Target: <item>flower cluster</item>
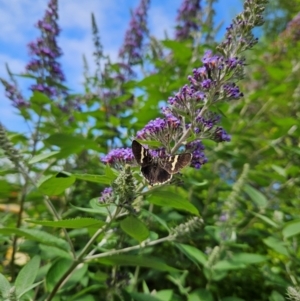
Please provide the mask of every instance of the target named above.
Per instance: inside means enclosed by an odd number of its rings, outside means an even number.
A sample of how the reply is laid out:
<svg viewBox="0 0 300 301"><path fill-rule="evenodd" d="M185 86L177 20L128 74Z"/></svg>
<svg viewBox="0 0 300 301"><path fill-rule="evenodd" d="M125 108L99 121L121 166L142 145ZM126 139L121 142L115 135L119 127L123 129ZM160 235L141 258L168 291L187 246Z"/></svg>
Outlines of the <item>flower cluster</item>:
<svg viewBox="0 0 300 301"><path fill-rule="evenodd" d="M110 151L107 155L102 158L101 159L102 162L108 164L113 165L117 167L120 165L128 164L132 164L134 161L134 156L131 148L121 148L117 149L114 149Z"/></svg>
<svg viewBox="0 0 300 301"><path fill-rule="evenodd" d="M6 95L12 102L12 105L17 108L29 107L27 106L29 105L28 103L21 94L16 85L13 85L9 83L5 80L4 79L0 79L5 89Z"/></svg>
<svg viewBox="0 0 300 301"><path fill-rule="evenodd" d="M113 196L113 189L110 187L105 188L101 193L101 196L99 198L99 203L110 203L111 200Z"/></svg>
<svg viewBox="0 0 300 301"><path fill-rule="evenodd" d="M28 45L32 58L30 62L27 64L26 69L28 73L34 75L37 79L37 83L31 86L31 90L42 92L52 98L57 97L61 89L57 85L65 80L65 77L61 69L60 63L56 60L62 55L61 49L57 46L56 38L59 34L60 30L57 24L58 14L58 9L57 0L50 0L44 18L37 23L37 27L41 32L41 36L36 41L32 42Z"/></svg>
<svg viewBox="0 0 300 301"><path fill-rule="evenodd" d="M150 0L141 0L140 4L134 12L133 12L129 27L130 28L126 31L124 44L123 45L119 52L119 57L121 58L130 65L133 65L141 62L142 57L141 52L143 41L144 35L148 32L146 24L147 13L149 5Z"/></svg>
<svg viewBox="0 0 300 301"><path fill-rule="evenodd" d="M190 38L192 33L198 30L199 30L199 22L197 19L198 12L199 12L201 8L200 5L200 0L183 0L183 2L179 10L178 9L178 14L176 19L178 23L176 27L176 31L175 35L177 40L184 40Z"/></svg>
<svg viewBox="0 0 300 301"><path fill-rule="evenodd" d="M204 151L205 147L204 146L200 140L195 140L195 141L188 143L185 147L187 152L192 153L192 156L191 167L198 169L204 164L208 161L203 151Z"/></svg>

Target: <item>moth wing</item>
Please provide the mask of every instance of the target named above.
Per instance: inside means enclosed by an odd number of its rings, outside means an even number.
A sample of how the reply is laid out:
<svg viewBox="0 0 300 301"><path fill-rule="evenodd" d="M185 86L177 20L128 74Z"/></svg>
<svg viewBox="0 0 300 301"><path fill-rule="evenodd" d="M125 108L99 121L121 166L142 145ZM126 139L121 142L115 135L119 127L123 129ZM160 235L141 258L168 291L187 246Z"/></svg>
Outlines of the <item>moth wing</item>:
<svg viewBox="0 0 300 301"><path fill-rule="evenodd" d="M192 158L192 154L188 153L178 154L180 155L171 156L166 158L160 162L162 168L166 170L167 172L171 174L175 174L177 173L183 168L189 164L190 164Z"/></svg>
<svg viewBox="0 0 300 301"><path fill-rule="evenodd" d="M135 140L133 140L132 143L132 151L137 163L143 167L148 165L151 164L152 160L152 157L148 149L144 148L140 143Z"/></svg>
<svg viewBox="0 0 300 301"><path fill-rule="evenodd" d="M153 164L155 165L148 165L141 168L141 171L143 175L149 183L151 186L165 183L169 181L172 177L173 176L164 169L157 164Z"/></svg>

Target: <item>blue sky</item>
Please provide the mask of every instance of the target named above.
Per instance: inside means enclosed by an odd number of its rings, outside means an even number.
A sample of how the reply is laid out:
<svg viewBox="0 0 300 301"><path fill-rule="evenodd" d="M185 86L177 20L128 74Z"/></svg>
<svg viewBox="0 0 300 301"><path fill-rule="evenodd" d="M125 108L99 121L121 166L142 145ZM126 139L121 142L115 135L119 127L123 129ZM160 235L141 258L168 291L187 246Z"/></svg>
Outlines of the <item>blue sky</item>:
<svg viewBox="0 0 300 301"><path fill-rule="evenodd" d="M130 9L134 9L138 4L140 0L59 0L59 25L62 31L57 42L62 49L64 54L61 59L61 64L67 80L66 85L76 92L82 91L83 73L83 63L82 59L83 53L87 58L91 69L93 65L92 54L94 50L91 31L91 12L95 15L105 53L110 55L113 60L117 57L118 50L122 44L130 18ZM25 66L29 60L27 44L39 37L39 32L34 25L44 16L44 12L47 6L48 0L0 0L0 77L8 79L5 67L5 63L9 64L11 71L16 74L24 72ZM183 0L152 0L148 17L151 34L162 39L166 30L169 36L173 36L175 20L177 11ZM0 120L10 131L25 131L23 122L5 95L2 85L0 85ZM215 20L216 25L225 22L221 32L224 32L224 27L229 25L233 17L242 10L242 4L240 0L219 0L215 7L217 12ZM26 96L28 83L20 81L20 87Z"/></svg>

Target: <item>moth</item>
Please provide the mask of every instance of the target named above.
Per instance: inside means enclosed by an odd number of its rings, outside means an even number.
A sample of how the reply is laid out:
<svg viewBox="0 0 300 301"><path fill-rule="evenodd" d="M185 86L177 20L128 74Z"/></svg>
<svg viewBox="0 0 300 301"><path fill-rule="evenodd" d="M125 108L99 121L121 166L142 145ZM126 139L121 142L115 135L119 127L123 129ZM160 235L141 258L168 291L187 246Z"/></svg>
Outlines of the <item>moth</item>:
<svg viewBox="0 0 300 301"><path fill-rule="evenodd" d="M133 139L132 146L132 151L135 158L137 162L141 167L141 171L144 176L151 186L165 183L171 180L173 174L177 173L191 162L192 154L186 153L161 158L157 157L153 157L148 149L144 148L140 143Z"/></svg>

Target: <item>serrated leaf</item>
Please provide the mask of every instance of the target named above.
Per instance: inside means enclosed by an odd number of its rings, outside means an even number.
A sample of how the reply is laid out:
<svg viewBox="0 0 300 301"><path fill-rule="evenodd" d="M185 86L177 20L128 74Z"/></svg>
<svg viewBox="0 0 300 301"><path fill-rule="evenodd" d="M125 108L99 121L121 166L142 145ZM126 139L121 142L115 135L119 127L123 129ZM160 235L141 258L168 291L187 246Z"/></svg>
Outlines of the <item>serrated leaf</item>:
<svg viewBox="0 0 300 301"><path fill-rule="evenodd" d="M283 242L278 239L274 237L270 236L269 238L263 239L263 241L267 246L271 248L275 251L286 256L289 256L289 253Z"/></svg>
<svg viewBox="0 0 300 301"><path fill-rule="evenodd" d="M0 228L0 234L6 235L10 235L14 234L21 237L25 237L30 240L36 241L46 245L55 246L64 250L69 250L69 246L66 241L62 239L50 234L46 232L35 229L27 229L7 228Z"/></svg>
<svg viewBox="0 0 300 301"><path fill-rule="evenodd" d="M39 181L37 185L40 191L45 194L48 195L58 195L62 193L75 182L76 178L72 175L69 174L65 172L60 172L53 176L46 176Z"/></svg>
<svg viewBox="0 0 300 301"><path fill-rule="evenodd" d="M137 218L133 216L130 215L121 221L120 225L122 230L130 236L139 241L140 242L144 241L145 239L149 237L149 231L145 225Z"/></svg>
<svg viewBox="0 0 300 301"><path fill-rule="evenodd" d="M0 273L0 289L1 295L4 299L7 298L11 287L10 283L8 281L4 275Z"/></svg>
<svg viewBox="0 0 300 301"><path fill-rule="evenodd" d="M28 161L28 164L33 164L44 160L45 159L52 157L59 153L59 151L52 151L54 152L50 152L45 154L40 154L36 156L35 156Z"/></svg>
<svg viewBox="0 0 300 301"><path fill-rule="evenodd" d="M268 202L264 195L261 192L249 185L245 185L243 189L250 197L257 206L263 208L261 207L266 207L266 206Z"/></svg>
<svg viewBox="0 0 300 301"><path fill-rule="evenodd" d="M183 252L189 257L190 257L194 259L199 263L204 266L206 265L207 261L207 256L200 250L192 246L184 244L178 244L178 245Z"/></svg>
<svg viewBox="0 0 300 301"><path fill-rule="evenodd" d="M111 184L114 179L115 181L116 176L114 176L114 178L110 176L104 175L100 175L82 174L73 174L74 177L76 177L76 179L82 180L90 182L99 183L109 185Z"/></svg>
<svg viewBox="0 0 300 301"><path fill-rule="evenodd" d="M166 191L157 191L153 194L148 197L148 201L153 204L160 206L165 206L170 207L189 212L196 215L200 215L196 207L185 199L180 195L172 192Z"/></svg>
<svg viewBox="0 0 300 301"><path fill-rule="evenodd" d="M137 266L151 268L162 271L166 271L173 272L178 271L178 270L168 265L163 261L161 259L149 256L127 255L114 255L106 257L97 259L97 262L108 265L112 265L112 266L116 265L125 266Z"/></svg>
<svg viewBox="0 0 300 301"><path fill-rule="evenodd" d="M300 222L299 220L297 221L293 221L287 224L286 225L282 231L284 238L288 238L299 234L300 232Z"/></svg>
<svg viewBox="0 0 300 301"><path fill-rule="evenodd" d="M103 221L91 218L73 218L75 219L70 219L54 221L31 220L27 220L28 222L36 224L43 225L48 227L52 227L71 228L73 229L90 227L93 228L99 228L104 225Z"/></svg>
<svg viewBox="0 0 300 301"><path fill-rule="evenodd" d="M38 256L34 256L20 271L17 277L15 282L16 292L17 296L18 296L22 295L27 288L33 284L35 279L37 275L40 264L40 257Z"/></svg>

